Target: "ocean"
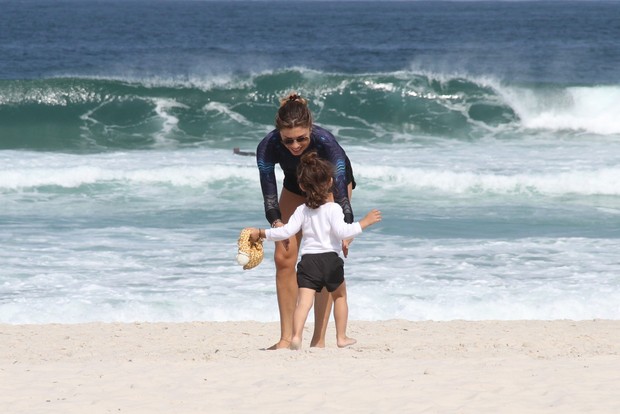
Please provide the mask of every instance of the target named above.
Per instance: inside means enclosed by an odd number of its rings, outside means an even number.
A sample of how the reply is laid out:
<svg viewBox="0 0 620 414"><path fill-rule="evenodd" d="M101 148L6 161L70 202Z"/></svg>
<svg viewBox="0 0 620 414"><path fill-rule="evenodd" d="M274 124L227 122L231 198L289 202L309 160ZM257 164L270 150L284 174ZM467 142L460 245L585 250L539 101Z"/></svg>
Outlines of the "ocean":
<svg viewBox="0 0 620 414"><path fill-rule="evenodd" d="M279 98L294 90L308 98L317 123L333 132L350 157L358 185L351 201L358 220L371 208L380 208L385 219L355 240L345 264L351 320L620 319L620 109L620 3L599 1L440 2L100 0L0 0L0 323L41 323L278 320L272 244L265 243L266 258L258 268L244 272L236 262L236 239L243 226L266 226L255 158L233 154L233 147L253 152L261 138L272 129Z"/></svg>

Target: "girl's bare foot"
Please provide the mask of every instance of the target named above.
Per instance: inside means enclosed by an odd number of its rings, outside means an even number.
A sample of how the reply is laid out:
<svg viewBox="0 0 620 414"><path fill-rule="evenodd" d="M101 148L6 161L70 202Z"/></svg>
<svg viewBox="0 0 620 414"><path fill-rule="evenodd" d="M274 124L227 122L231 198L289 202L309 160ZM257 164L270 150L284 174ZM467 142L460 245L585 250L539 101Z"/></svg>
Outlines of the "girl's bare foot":
<svg viewBox="0 0 620 414"><path fill-rule="evenodd" d="M337 340L337 346L340 348L344 348L352 345L356 343L357 341L356 339L345 337L344 340Z"/></svg>
<svg viewBox="0 0 620 414"><path fill-rule="evenodd" d="M290 343L290 349L293 350L300 350L301 348L301 340L299 339L293 338Z"/></svg>
<svg viewBox="0 0 620 414"><path fill-rule="evenodd" d="M290 342L289 340L283 339L279 339L281 340L277 343L268 348L265 349L267 350L275 350L289 348Z"/></svg>

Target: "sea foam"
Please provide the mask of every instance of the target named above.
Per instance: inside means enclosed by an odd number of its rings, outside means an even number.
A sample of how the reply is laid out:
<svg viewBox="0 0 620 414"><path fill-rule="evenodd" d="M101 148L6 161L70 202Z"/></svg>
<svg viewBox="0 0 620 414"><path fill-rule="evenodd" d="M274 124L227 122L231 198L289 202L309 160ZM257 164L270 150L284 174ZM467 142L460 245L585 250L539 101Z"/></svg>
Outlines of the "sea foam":
<svg viewBox="0 0 620 414"><path fill-rule="evenodd" d="M591 86L589 87L571 87L563 89L534 89L508 88L502 91L506 99L518 115L524 127L528 128L560 131L565 130L574 130L606 135L620 133L620 86Z"/></svg>

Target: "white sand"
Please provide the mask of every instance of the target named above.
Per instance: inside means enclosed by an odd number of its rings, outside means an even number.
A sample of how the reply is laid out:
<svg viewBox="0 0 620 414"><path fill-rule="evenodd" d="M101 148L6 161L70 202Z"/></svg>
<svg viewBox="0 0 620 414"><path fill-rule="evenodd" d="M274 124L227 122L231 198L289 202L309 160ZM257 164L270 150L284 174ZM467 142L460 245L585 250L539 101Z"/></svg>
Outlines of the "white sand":
<svg viewBox="0 0 620 414"><path fill-rule="evenodd" d="M287 412L404 413L563 413L620 413L620 321L607 321L413 322L397 320L381 322L350 322L349 334L359 342L347 350L336 348L332 322L327 349L307 349L309 326L302 351L264 351L278 336L278 324L250 322L153 324L0 325L0 413L58 413L69 414L124 413L283 413Z"/></svg>

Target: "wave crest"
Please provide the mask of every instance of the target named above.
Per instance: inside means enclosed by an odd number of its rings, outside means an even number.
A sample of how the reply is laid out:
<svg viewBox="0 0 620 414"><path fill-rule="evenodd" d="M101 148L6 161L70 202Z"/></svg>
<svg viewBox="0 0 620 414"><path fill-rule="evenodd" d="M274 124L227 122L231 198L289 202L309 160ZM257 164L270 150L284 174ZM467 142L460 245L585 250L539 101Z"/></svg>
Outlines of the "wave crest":
<svg viewBox="0 0 620 414"><path fill-rule="evenodd" d="M0 81L0 132L3 137L0 149L35 149L65 151L102 151L124 149L147 149L164 146L188 146L202 145L215 148L228 148L256 142L271 128L280 97L293 89L308 97L317 122L334 130L341 139L361 144L375 142L390 144L406 136L474 140L491 136L514 139L544 131L555 133L620 134L620 86L574 86L562 87L540 86L513 86L489 79L406 71L363 74L328 73L299 68L211 80L60 78L40 80Z"/></svg>

